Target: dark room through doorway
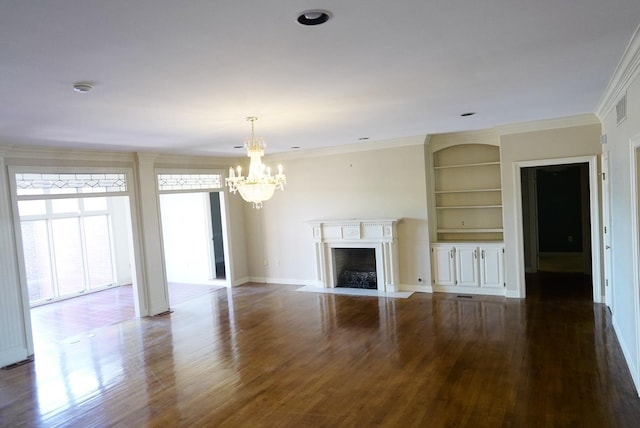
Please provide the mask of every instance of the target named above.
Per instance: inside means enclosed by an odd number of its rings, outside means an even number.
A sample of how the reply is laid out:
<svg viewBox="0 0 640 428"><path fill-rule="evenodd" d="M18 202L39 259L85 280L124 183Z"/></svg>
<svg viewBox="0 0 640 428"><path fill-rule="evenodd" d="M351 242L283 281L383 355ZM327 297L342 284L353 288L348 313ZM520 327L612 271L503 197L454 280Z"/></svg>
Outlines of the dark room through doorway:
<svg viewBox="0 0 640 428"><path fill-rule="evenodd" d="M527 296L531 298L571 298L583 300L592 300L591 251L590 228L591 230L589 183L589 163L584 163L529 167L521 169L524 248Z"/></svg>

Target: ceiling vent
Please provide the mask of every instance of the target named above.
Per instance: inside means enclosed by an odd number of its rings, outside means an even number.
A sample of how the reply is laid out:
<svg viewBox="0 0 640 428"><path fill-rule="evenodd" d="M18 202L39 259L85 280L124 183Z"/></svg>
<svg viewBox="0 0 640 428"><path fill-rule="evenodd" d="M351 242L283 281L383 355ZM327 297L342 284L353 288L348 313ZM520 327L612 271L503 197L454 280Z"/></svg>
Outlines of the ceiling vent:
<svg viewBox="0 0 640 428"><path fill-rule="evenodd" d="M616 120L617 125L619 125L626 119L627 113L626 92L621 98L616 105L616 114L617 122Z"/></svg>

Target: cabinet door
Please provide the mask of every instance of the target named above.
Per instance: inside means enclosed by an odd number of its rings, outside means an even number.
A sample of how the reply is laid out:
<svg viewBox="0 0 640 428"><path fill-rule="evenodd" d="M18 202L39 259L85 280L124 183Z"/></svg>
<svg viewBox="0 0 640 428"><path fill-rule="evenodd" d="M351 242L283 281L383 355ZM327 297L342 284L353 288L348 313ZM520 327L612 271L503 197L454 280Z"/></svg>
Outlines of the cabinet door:
<svg viewBox="0 0 640 428"><path fill-rule="evenodd" d="M433 276L434 284L439 285L455 285L454 253L454 247L451 245L435 245L432 247L433 271L434 269Z"/></svg>
<svg viewBox="0 0 640 428"><path fill-rule="evenodd" d="M456 260L456 275L457 285L469 287L479 287L478 246L462 245L458 245L455 252Z"/></svg>
<svg viewBox="0 0 640 428"><path fill-rule="evenodd" d="M481 249L481 286L488 288L500 288L504 287L504 253L503 246L499 245L483 247Z"/></svg>

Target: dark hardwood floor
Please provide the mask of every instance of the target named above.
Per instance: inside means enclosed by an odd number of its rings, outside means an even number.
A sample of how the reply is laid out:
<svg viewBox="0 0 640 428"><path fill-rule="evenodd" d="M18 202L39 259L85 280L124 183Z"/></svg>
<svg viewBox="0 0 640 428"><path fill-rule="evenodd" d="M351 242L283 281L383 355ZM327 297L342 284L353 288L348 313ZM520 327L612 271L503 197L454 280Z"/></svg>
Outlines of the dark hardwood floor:
<svg viewBox="0 0 640 428"><path fill-rule="evenodd" d="M408 299L349 296L296 292L294 286L253 284L217 292L176 305L171 315L130 320L99 329L75 343L60 343L43 354L36 354L35 362L0 372L0 426L156 427L370 427L636 427L640 419L640 403L621 353L606 307L575 296L533 296L525 301L486 297L461 298L443 294L415 294Z"/></svg>

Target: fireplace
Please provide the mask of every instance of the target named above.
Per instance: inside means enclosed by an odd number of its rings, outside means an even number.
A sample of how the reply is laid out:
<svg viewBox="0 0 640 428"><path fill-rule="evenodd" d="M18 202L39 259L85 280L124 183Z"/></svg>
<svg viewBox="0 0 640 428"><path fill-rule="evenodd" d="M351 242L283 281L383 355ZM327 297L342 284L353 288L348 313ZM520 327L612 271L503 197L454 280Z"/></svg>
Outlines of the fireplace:
<svg viewBox="0 0 640 428"><path fill-rule="evenodd" d="M373 289L377 289L377 276L375 250L374 248L333 248L334 274L336 287Z"/></svg>
<svg viewBox="0 0 640 428"><path fill-rule="evenodd" d="M317 221L309 222L312 227L315 245L316 265L316 281L318 286L329 288L344 286L343 280L349 283L345 286L359 288L371 288L386 292L397 292L398 271L397 240L396 224L398 220L391 220L363 220Z"/></svg>

